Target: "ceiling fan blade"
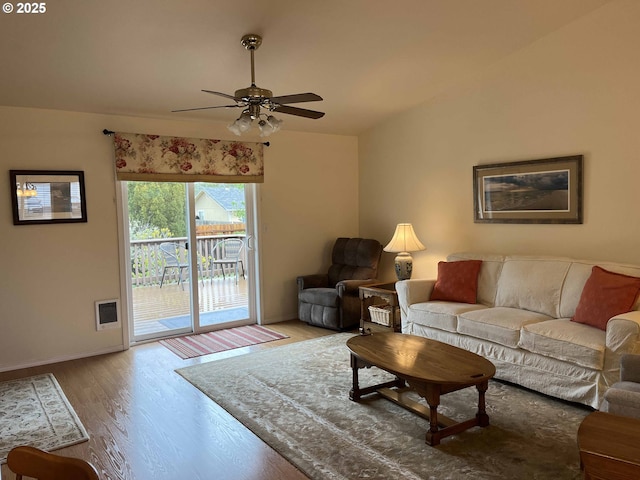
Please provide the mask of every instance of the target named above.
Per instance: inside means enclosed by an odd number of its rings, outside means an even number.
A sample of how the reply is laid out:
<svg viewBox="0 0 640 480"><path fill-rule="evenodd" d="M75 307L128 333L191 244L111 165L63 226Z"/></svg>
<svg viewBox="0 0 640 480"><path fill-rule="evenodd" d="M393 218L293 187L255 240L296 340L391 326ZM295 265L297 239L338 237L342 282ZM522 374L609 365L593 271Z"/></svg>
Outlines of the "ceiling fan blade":
<svg viewBox="0 0 640 480"><path fill-rule="evenodd" d="M208 107L189 108L189 109L172 110L171 112L173 113L191 111L202 110L220 108L236 108L241 106L237 105L212 106Z"/></svg>
<svg viewBox="0 0 640 480"><path fill-rule="evenodd" d="M303 102L322 101L323 98L313 93L303 93L299 94L285 95L283 96L271 97L270 100L273 103L280 104L299 103Z"/></svg>
<svg viewBox="0 0 640 480"><path fill-rule="evenodd" d="M316 111L294 107L284 105L280 105L272 109L272 111L309 118L314 119L318 119L324 116L326 114L323 112Z"/></svg>
<svg viewBox="0 0 640 480"><path fill-rule="evenodd" d="M204 90L203 88L202 92L208 93L220 96L231 99L237 101L241 100L231 95L220 92L208 90Z"/></svg>

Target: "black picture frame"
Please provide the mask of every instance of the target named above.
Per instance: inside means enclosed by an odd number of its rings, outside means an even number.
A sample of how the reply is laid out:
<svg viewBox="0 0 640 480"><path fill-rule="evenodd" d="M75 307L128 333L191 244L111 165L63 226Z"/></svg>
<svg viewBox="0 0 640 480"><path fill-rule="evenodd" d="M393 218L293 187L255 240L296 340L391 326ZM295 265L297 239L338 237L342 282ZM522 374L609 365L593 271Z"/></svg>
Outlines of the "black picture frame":
<svg viewBox="0 0 640 480"><path fill-rule="evenodd" d="M69 223L87 223L87 217L84 175L83 171L26 170L10 170L10 190L14 225Z"/></svg>
<svg viewBox="0 0 640 480"><path fill-rule="evenodd" d="M514 162L473 166L474 223L518 223L549 224L583 224L583 155L569 156Z"/></svg>

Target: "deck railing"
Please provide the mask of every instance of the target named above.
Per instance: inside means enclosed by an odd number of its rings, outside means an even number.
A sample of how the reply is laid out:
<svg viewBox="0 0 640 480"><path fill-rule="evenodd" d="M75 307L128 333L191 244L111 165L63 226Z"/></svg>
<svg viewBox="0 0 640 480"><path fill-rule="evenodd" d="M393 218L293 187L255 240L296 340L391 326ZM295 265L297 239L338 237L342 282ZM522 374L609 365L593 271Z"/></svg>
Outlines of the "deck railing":
<svg viewBox="0 0 640 480"><path fill-rule="evenodd" d="M131 256L131 267L132 283L133 287L156 285L160 283L166 263L163 255L160 249L160 245L165 242L172 242L186 248L188 239L184 237L140 240L130 240ZM229 268L229 265L214 264L211 260L225 254L218 245L224 240L230 238L239 238L244 240L245 234L227 234L225 235L217 235L197 236L196 243L199 276L208 279L223 275L223 268ZM178 267L167 270L164 282L177 282L179 273ZM242 264L246 266L246 247L241 254ZM181 262L187 263L187 259L183 258Z"/></svg>

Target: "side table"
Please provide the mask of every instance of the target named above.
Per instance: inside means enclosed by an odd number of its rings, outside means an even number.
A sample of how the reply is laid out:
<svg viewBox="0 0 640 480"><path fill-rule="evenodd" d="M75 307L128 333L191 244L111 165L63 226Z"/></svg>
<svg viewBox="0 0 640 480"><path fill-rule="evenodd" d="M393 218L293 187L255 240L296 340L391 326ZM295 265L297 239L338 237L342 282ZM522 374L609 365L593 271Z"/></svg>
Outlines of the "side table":
<svg viewBox="0 0 640 480"><path fill-rule="evenodd" d="M631 480L640 478L640 419L619 416L603 412L593 412L584 419L579 427L577 436L581 465L586 480Z"/></svg>
<svg viewBox="0 0 640 480"><path fill-rule="evenodd" d="M401 331L401 318L400 320L398 297L395 288L395 282L387 283L372 284L359 287L359 295L361 306L360 330L361 335L366 333L365 322L371 322L370 312L368 306L383 304L391 306L391 316L388 329L397 332Z"/></svg>

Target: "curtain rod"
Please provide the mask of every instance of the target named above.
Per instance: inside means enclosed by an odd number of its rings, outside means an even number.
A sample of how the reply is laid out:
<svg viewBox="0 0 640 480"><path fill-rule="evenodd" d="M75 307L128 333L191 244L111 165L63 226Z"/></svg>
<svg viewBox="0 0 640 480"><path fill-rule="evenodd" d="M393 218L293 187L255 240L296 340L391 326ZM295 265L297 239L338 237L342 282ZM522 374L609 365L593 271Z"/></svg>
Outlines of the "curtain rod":
<svg viewBox="0 0 640 480"><path fill-rule="evenodd" d="M107 136L111 136L112 135L116 133L107 129L103 129L102 133ZM270 146L270 142L262 142L263 145L268 147Z"/></svg>

